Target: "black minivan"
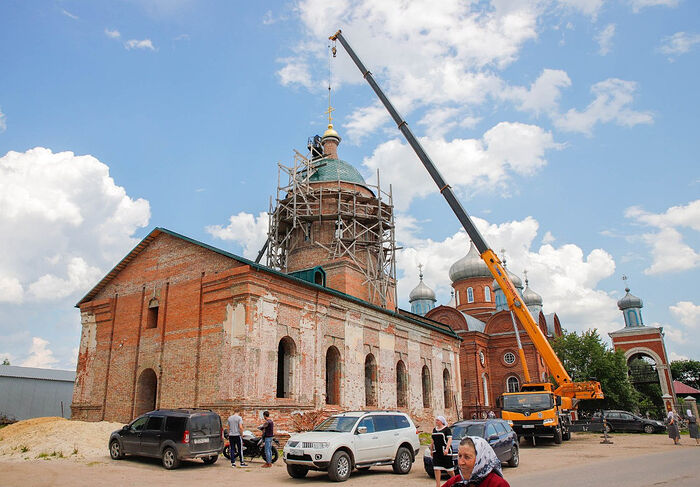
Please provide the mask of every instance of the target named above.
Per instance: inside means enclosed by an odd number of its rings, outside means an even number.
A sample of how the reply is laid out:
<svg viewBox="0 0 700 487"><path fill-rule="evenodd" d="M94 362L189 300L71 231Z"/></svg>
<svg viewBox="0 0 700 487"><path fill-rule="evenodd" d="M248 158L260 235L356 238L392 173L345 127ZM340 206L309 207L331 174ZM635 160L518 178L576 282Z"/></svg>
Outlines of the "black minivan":
<svg viewBox="0 0 700 487"><path fill-rule="evenodd" d="M119 430L112 433L109 440L110 458L117 460L127 455L135 455L161 458L163 466L167 469L177 468L182 460L201 458L206 465L215 463L224 446L223 430L220 416L210 410L196 409L159 409L144 414Z"/></svg>

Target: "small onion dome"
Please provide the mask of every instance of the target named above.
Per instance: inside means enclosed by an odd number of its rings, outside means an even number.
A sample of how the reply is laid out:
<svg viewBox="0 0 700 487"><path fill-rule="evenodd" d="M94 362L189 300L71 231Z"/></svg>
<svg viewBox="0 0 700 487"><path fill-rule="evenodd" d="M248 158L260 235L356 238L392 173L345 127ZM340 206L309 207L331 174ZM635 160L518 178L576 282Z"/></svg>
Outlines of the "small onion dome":
<svg viewBox="0 0 700 487"><path fill-rule="evenodd" d="M333 137L339 140L338 141L342 140L341 139L337 131L335 131L332 124L329 124L327 129L322 136L322 140L329 137Z"/></svg>
<svg viewBox="0 0 700 487"><path fill-rule="evenodd" d="M543 302L542 297L531 289L527 280L526 281L526 286L523 292L523 301L526 306L530 306L537 305L542 306Z"/></svg>
<svg viewBox="0 0 700 487"><path fill-rule="evenodd" d="M521 278L511 272L506 267L506 271L509 277L515 288L519 290L523 290L523 284ZM494 279L492 286L494 292L501 289L497 281Z"/></svg>
<svg viewBox="0 0 700 487"><path fill-rule="evenodd" d="M473 243L471 243L469 251L466 256L455 262L449 269L449 277L453 283L464 279L478 277L490 277L491 275L489 268L483 260Z"/></svg>
<svg viewBox="0 0 700 487"><path fill-rule="evenodd" d="M643 303L641 299L631 294L630 293L630 288L625 288L626 293L625 296L618 300L617 305L620 310L625 310L631 308L643 308Z"/></svg>
<svg viewBox="0 0 700 487"><path fill-rule="evenodd" d="M417 300L427 300L436 301L436 296L433 290L428 287L422 280L422 275L421 279L418 285L410 292L409 297L409 303Z"/></svg>

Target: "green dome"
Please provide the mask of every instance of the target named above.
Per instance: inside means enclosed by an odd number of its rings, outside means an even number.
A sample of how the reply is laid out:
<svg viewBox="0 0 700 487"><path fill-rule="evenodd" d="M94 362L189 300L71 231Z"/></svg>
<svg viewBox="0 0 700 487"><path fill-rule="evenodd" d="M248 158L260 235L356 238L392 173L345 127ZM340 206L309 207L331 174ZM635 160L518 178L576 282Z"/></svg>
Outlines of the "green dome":
<svg viewBox="0 0 700 487"><path fill-rule="evenodd" d="M353 166L346 162L338 159L323 159L317 163L318 169L309 179L312 182L335 181L340 181L366 185L365 181L359 172Z"/></svg>

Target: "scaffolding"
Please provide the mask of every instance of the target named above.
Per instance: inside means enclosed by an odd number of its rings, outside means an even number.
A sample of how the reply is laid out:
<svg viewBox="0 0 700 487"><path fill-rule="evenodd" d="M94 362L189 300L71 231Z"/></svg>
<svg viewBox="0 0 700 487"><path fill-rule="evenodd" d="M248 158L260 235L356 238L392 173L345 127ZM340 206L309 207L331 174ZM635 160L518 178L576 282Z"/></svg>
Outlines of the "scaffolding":
<svg viewBox="0 0 700 487"><path fill-rule="evenodd" d="M396 251L392 191L390 185L388 192L381 190L378 170L376 185L367 184L361 185L340 181L311 181L313 174L326 164L327 158L306 156L295 150L294 162L290 167L278 162L278 181L276 198L270 200L267 265L283 272L288 273L288 257L297 249L311 245L323 249L328 263L344 259L351 261L353 267L364 276L363 285L368 285L370 301L386 307L390 298L396 305ZM321 229L333 225L334 231L324 233ZM311 232L313 222L318 222L317 231Z"/></svg>

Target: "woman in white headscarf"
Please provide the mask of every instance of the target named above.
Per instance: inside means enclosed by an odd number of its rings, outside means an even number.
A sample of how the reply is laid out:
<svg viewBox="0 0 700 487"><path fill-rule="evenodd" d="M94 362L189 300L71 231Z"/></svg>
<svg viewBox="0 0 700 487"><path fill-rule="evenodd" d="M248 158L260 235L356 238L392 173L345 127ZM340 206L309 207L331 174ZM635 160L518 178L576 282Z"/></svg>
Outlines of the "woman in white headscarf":
<svg viewBox="0 0 700 487"><path fill-rule="evenodd" d="M678 416L669 404L667 407L668 413L667 411L666 425L667 423L668 434L669 438L673 439L675 445L680 444L680 431L678 421Z"/></svg>
<svg viewBox="0 0 700 487"><path fill-rule="evenodd" d="M432 454L433 468L435 475L436 483L436 487L440 487L441 481L441 475L443 471L447 471L450 476L454 475L454 465L451 448L452 440L452 434L450 429L447 425L447 419L443 416L437 416L435 420L435 427L431 436L432 442L430 447Z"/></svg>
<svg viewBox="0 0 700 487"><path fill-rule="evenodd" d="M696 445L700 445L700 434L698 430L697 418L692 413L691 409L687 409L686 414L688 422L689 431L690 437L696 439Z"/></svg>
<svg viewBox="0 0 700 487"><path fill-rule="evenodd" d="M480 437L466 436L460 442L458 452L458 462L459 474L447 481L442 487L462 486L495 487L510 487L507 481L502 477L501 468L501 463L494 451L487 441Z"/></svg>

